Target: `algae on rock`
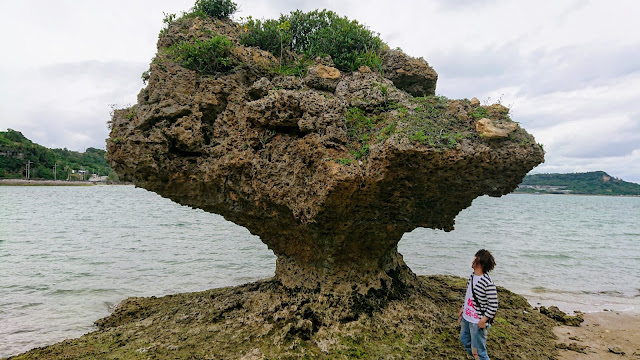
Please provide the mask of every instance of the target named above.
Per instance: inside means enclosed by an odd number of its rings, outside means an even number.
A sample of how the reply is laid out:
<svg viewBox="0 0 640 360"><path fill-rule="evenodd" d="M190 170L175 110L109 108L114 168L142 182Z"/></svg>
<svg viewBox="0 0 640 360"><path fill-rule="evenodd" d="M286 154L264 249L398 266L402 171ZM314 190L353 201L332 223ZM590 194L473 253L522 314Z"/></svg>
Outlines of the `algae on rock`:
<svg viewBox="0 0 640 360"><path fill-rule="evenodd" d="M341 305L342 297L336 295L291 291L273 279L234 287L154 298L130 298L121 303L112 315L97 322L99 330L78 338L28 352L11 360L88 359L98 358L113 359L331 359L468 359L458 340L457 310L463 301L466 279L446 276L420 276L420 287L430 289L427 295L415 293L401 300L394 300L374 312L344 322L325 317L334 313L331 308L345 309ZM498 286L501 307L487 340L492 359L511 359L549 360L556 358L557 352L552 329L556 322L531 308L524 298Z"/></svg>

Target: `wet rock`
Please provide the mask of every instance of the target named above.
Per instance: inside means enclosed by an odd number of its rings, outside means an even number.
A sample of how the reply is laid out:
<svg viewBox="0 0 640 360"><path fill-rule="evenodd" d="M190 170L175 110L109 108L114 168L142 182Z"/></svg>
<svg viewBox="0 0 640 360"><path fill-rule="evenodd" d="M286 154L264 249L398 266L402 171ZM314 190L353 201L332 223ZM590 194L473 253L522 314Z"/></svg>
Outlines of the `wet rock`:
<svg viewBox="0 0 640 360"><path fill-rule="evenodd" d="M558 344L557 347L558 349L562 349L576 352L584 354L587 354L587 346L578 344L574 342L569 344L563 343Z"/></svg>
<svg viewBox="0 0 640 360"><path fill-rule="evenodd" d="M274 279L231 287L160 297L130 298L120 303L111 315L96 322L97 330L80 337L18 355L14 360L31 359L46 360L69 359L132 358L183 359L200 358L223 359L305 359L346 359L357 358L382 359L460 359L465 355L455 337L460 328L455 319L463 298L467 279L448 276L420 276L421 288L430 290L412 293L408 297L388 302L381 308L371 307L375 294L364 297L334 294L322 294L312 290L287 288ZM524 316L523 310L531 310L525 298L498 286L501 303L500 314L493 325L490 337L492 358L505 359L549 360L558 357L552 330L555 322L533 310Z"/></svg>
<svg viewBox="0 0 640 360"><path fill-rule="evenodd" d="M565 325L572 326L579 326L584 320L582 313L576 312L576 315L572 316L565 313L555 306L551 306L547 309L545 306L541 306L539 312Z"/></svg>
<svg viewBox="0 0 640 360"><path fill-rule="evenodd" d="M619 346L613 345L608 347L608 351L615 354L621 355L625 355L625 353Z"/></svg>

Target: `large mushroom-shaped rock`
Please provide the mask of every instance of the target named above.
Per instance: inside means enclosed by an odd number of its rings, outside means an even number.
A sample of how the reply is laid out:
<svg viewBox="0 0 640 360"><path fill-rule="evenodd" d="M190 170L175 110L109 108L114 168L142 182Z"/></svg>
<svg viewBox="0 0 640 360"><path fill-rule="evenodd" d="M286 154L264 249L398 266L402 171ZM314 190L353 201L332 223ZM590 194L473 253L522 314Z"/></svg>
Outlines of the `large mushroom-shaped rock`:
<svg viewBox="0 0 640 360"><path fill-rule="evenodd" d="M479 114L499 123L509 123L508 111L435 96L414 98L409 93L431 94L437 75L424 63L411 65L406 56L394 55L403 62L397 66L387 62L385 68L393 69L395 75L367 70L344 73L320 64L313 65L306 80L270 72L267 63L276 59L235 42L231 56L232 66L215 74L202 74L179 65L162 47L173 42L161 39L156 60L152 63L147 87L141 91L136 106L114 112L107 154L118 175L176 202L221 215L257 235L277 256L275 278L287 288L324 293L395 297L420 285L396 249L403 234L419 227L453 230L455 216L480 195L500 196L513 191L527 172L543 161L543 151L526 131L516 126L508 137L490 142L478 133ZM181 34L180 29L196 34L223 33L233 37L233 28L222 22L186 19L166 34ZM415 79L432 79L426 83Z"/></svg>

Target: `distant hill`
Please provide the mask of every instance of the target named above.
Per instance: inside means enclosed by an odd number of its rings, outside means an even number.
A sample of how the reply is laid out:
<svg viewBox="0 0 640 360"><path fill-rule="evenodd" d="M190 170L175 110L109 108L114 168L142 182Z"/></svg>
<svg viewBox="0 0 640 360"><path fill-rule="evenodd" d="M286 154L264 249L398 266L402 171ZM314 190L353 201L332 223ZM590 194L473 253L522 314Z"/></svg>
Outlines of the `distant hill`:
<svg viewBox="0 0 640 360"><path fill-rule="evenodd" d="M516 192L525 193L542 193L565 194L613 195L633 195L640 196L640 184L627 182L611 176L603 171L595 171L595 172L560 174L539 174L527 175L519 186Z"/></svg>
<svg viewBox="0 0 640 360"><path fill-rule="evenodd" d="M105 150L89 148L83 153L62 149L50 149L34 143L18 131L9 129L5 132L0 131L0 179L7 179L26 178L26 163L31 160L30 169L30 179L54 179L54 167L57 163L57 180L81 180L83 176L79 170L86 171L85 180L87 175L96 174L103 176L110 176L114 174L105 159Z"/></svg>

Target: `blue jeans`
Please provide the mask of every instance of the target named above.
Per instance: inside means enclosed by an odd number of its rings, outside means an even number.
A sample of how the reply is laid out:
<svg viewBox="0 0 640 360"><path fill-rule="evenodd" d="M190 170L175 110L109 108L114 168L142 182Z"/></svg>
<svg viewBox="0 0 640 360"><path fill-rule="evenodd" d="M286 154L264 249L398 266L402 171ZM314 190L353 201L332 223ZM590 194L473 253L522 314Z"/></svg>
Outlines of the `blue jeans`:
<svg viewBox="0 0 640 360"><path fill-rule="evenodd" d="M470 323L463 318L461 324L460 340L468 354L474 357L474 359L489 360L486 347L487 329L479 329L477 324Z"/></svg>

